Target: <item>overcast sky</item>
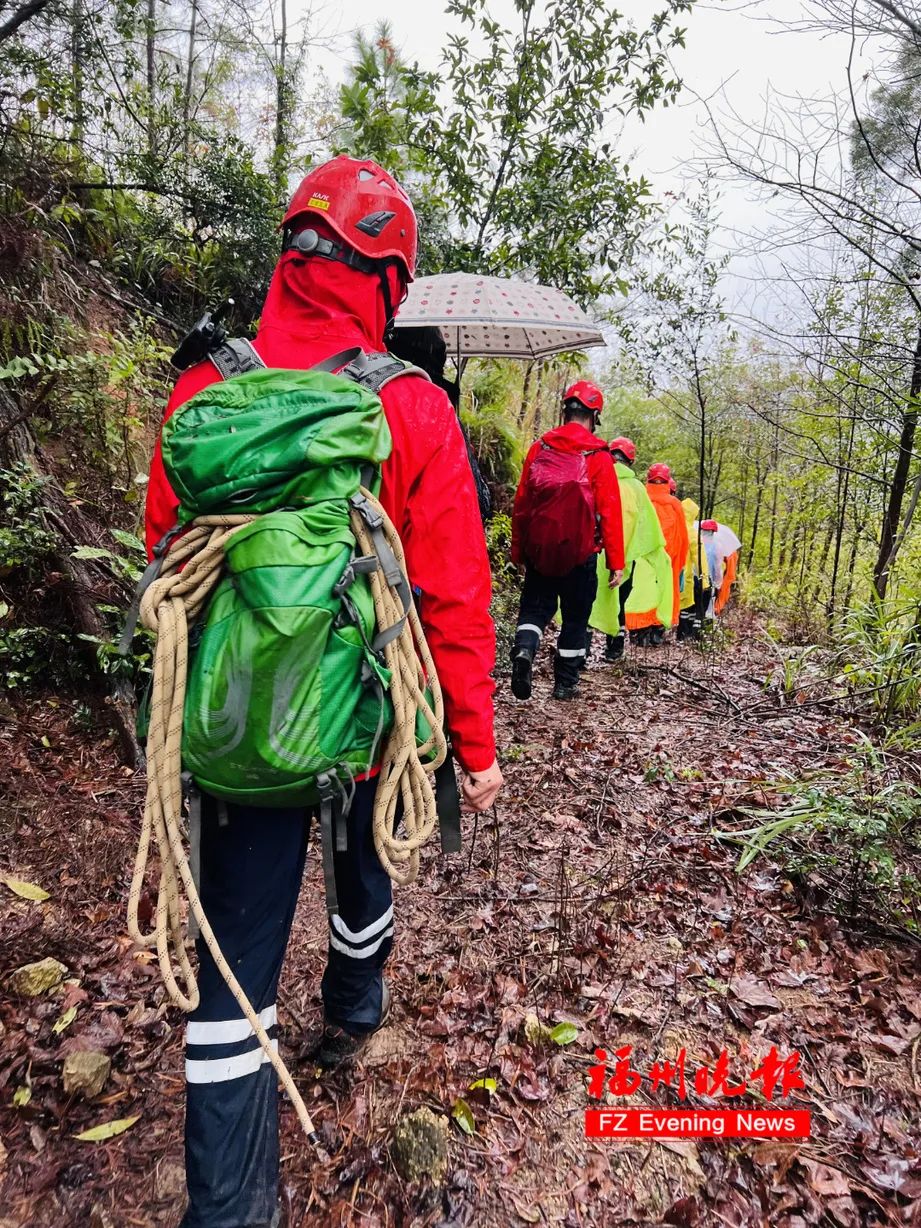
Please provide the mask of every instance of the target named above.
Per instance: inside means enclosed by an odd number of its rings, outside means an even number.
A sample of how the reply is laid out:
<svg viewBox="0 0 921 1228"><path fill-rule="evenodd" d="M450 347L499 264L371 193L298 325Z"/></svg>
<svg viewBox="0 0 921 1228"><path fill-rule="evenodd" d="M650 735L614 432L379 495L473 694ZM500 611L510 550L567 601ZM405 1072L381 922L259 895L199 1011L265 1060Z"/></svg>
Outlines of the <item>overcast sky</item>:
<svg viewBox="0 0 921 1228"><path fill-rule="evenodd" d="M654 110L644 124L630 119L617 137L621 155L651 180L657 195L680 190L687 180L698 177L709 145L705 101L718 113L734 112L739 118L757 125L782 96L822 96L842 89L850 41L842 36L822 36L814 31L786 29L803 15L799 0L770 0L754 8L737 0L717 0L697 6L681 23L687 26L686 49L675 53L674 65L686 87L677 106ZM349 30L373 25L383 14L390 20L404 57L435 69L448 31L458 24L446 16L439 0L390 0L385 8L378 0L352 0L339 18L328 8L325 19L341 31L338 48L326 61L332 80L342 79L349 53ZM722 191L720 240L735 256L729 281L731 300L741 310L763 315L752 295L752 282L761 269L764 257L743 238L768 226L767 204L742 186L727 185ZM620 0L618 8L639 24L661 7L655 0ZM492 0L491 11L495 19L515 23L512 0Z"/></svg>

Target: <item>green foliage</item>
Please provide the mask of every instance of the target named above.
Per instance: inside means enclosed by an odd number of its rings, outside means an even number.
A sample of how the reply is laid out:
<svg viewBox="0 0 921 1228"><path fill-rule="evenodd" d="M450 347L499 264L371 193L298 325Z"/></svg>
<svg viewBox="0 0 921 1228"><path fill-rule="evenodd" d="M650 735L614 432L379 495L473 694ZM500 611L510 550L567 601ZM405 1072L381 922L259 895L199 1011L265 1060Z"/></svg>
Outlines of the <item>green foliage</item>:
<svg viewBox="0 0 921 1228"><path fill-rule="evenodd" d="M50 679L72 684L80 680L79 664L75 661L70 636L58 629L41 626L7 626L5 620L0 620L0 687L9 690L32 690L47 684Z"/></svg>
<svg viewBox="0 0 921 1228"><path fill-rule="evenodd" d="M370 34L358 30L353 42L354 62L350 65L348 81L340 88L339 103L344 126L334 142L334 150L374 159L387 168L403 182L413 202L419 225L418 272L423 275L446 271L452 267L449 211L434 182L426 153L410 144L411 117L428 105L428 97L414 82L414 74L403 60L395 44L391 24L381 19Z"/></svg>
<svg viewBox="0 0 921 1228"><path fill-rule="evenodd" d="M236 136L222 133L199 150L191 166L174 166L178 186L173 194L152 196L142 207L136 224L127 232L112 254L115 268L124 279L143 290L181 320L189 320L207 306L234 298L236 320L246 328L258 315L278 253L278 202L272 177L256 168L252 149Z"/></svg>
<svg viewBox="0 0 921 1228"><path fill-rule="evenodd" d="M577 1039L579 1034L579 1030L577 1026L570 1022L563 1022L556 1025L551 1029L550 1036L551 1040L559 1046L563 1047L569 1045Z"/></svg>
<svg viewBox="0 0 921 1228"><path fill-rule="evenodd" d="M28 574L35 574L54 549L55 539L48 529L41 511L42 482L28 465L20 463L10 470L0 470L0 564L0 578L20 568Z"/></svg>
<svg viewBox="0 0 921 1228"><path fill-rule="evenodd" d="M493 490L507 493L515 488L520 473L522 448L519 434L500 409L483 409L462 410L461 419L469 434L472 446L483 475Z"/></svg>
<svg viewBox="0 0 921 1228"><path fill-rule="evenodd" d="M491 613L496 627L497 645L497 670L501 672L507 669L507 664L516 626L520 591L520 580L517 568L510 561L512 526L510 516L497 512L489 522L486 532L488 552L492 576L492 600Z"/></svg>
<svg viewBox="0 0 921 1228"><path fill-rule="evenodd" d="M850 611L843 622L843 677L857 704L904 742L912 738L912 727L905 728L905 722L913 722L916 739L921 719L921 602L917 598L907 602L883 601L874 593L868 602Z"/></svg>
<svg viewBox="0 0 921 1228"><path fill-rule="evenodd" d="M743 871L767 851L779 859L788 873L821 886L830 907L854 920L882 915L921 933L921 886L914 871L919 851L917 820L921 803L919 788L902 776L899 762L864 738L844 765L826 778L775 782L770 789L791 799L781 810L739 806L738 813L761 821L752 827L715 832L716 838L744 846L736 869Z"/></svg>
<svg viewBox="0 0 921 1228"><path fill-rule="evenodd" d="M667 0L645 28L636 29L611 7L588 0L553 0L542 10L535 0L518 0L516 29L506 29L492 17L487 0L449 0L448 13L459 20L460 30L451 36L437 72L401 64L386 26L379 27L373 40L360 39L352 78L342 95L343 110L352 127L351 147L390 153L384 161L400 162L426 184L422 194L451 217L442 262L455 269L504 274L521 271L542 282L566 288L585 304L616 287L637 227L649 210L647 183L632 176L603 135L605 120L612 111L646 113L657 103L673 101L679 88L669 69L668 54L684 40L675 18L691 8L690 0Z"/></svg>

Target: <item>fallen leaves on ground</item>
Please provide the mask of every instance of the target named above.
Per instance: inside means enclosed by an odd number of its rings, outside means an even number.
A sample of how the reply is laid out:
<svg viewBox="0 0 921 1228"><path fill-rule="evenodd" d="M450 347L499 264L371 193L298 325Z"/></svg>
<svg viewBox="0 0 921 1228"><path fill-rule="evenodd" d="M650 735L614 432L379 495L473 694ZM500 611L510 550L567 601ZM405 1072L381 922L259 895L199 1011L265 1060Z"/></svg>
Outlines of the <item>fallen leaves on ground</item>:
<svg viewBox="0 0 921 1228"><path fill-rule="evenodd" d="M609 1224L794 1228L910 1224L921 1218L921 1107L917 1091L921 985L917 942L878 928L845 925L764 855L737 874L738 849L712 836L735 807L771 805L765 784L783 774L833 773L859 740L847 717L781 701L763 685L774 659L745 615L736 611L736 642L709 656L676 646L634 654L622 670L592 663L578 705L552 703L547 645L540 659L533 702L516 705L500 677L499 721L506 785L497 813L466 824L464 853L446 860L429 848L417 885L397 892L392 1019L354 1071L321 1076L295 1059L319 1025L318 986L326 951L321 869L310 859L279 997L281 1043L333 1159L318 1165L289 1105L282 1112L283 1195L292 1227L357 1224L495 1228L536 1223L578 1228ZM13 1228L84 1228L105 1205L118 1226L173 1228L182 1210L182 1016L168 1005L156 964L137 959L125 932L124 910L143 791L99 732L87 733L62 697L57 706L12 700L21 719L0 725L4 773L0 831L4 875L49 891L40 905L11 891L0 892L0 984L24 965L51 958L64 967L59 979L36 997L0 998L0 1208ZM689 1107L710 1108L726 1103L695 1091L692 1073L728 1050L731 1080L743 1080L770 1052L799 1052L806 1090L792 1092L788 1106L812 1110L811 1140L587 1140L583 1131L587 1073L599 1046L610 1054L628 1045L635 1070L687 1055ZM391 1152L394 1123L423 1108L452 1125L443 1187L437 1192L397 1177ZM67 1055L96 1051L112 1061L108 1082L93 1103L64 1093L60 1074ZM646 1080L630 1104L676 1107L675 1092ZM138 1121L144 1125L89 1144L85 1132Z"/></svg>

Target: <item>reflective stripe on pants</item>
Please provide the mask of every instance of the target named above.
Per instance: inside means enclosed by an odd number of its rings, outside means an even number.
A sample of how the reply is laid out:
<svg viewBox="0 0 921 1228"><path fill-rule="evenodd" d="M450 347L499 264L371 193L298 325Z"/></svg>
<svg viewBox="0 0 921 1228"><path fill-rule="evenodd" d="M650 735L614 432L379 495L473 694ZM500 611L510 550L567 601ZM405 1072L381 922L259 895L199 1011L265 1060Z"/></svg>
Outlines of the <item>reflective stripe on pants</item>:
<svg viewBox="0 0 921 1228"><path fill-rule="evenodd" d="M562 621L554 662L556 681L573 686L578 679L580 665L584 659L588 621L597 590L597 557L593 554L590 558L562 577L544 577L527 565L521 599L518 625L513 651L525 649L534 653L539 646L543 631L554 616L559 605Z"/></svg>
<svg viewBox="0 0 921 1228"><path fill-rule="evenodd" d="M277 1078L200 938L198 942L200 1005L189 1017L186 1032L186 1170L190 1203L181 1228L268 1228L277 1208L279 1171ZM202 798L201 891L203 905L224 954L271 1037L275 1038L277 987L302 879L310 815L301 808L226 807L226 822L221 824L214 799ZM326 1017L356 1033L376 1027L382 1006L382 969L393 945L392 885L374 853L371 820L375 781L359 782L348 820L348 851L334 854L339 913L331 920L328 960L322 987Z"/></svg>

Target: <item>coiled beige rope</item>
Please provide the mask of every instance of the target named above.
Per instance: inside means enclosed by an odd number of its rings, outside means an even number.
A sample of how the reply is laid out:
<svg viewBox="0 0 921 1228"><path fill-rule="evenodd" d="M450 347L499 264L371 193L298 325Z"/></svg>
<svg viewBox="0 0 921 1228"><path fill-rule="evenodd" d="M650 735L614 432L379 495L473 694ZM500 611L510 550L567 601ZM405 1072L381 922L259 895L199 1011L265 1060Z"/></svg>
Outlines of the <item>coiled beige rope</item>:
<svg viewBox="0 0 921 1228"><path fill-rule="evenodd" d="M180 904L181 892L218 969L294 1105L307 1137L320 1148L320 1142L300 1093L218 945L201 904L184 847L182 828L181 744L188 661L188 632L222 575L225 547L232 534L254 519L253 515L200 516L169 550L158 578L149 585L140 606L142 624L157 634L147 751L148 782L141 834L129 895L127 928L135 943L155 947L170 1000L188 1013L200 1002L196 978L186 947ZM375 844L382 864L393 880L405 886L418 874L420 847L435 829L437 814L431 776L446 757L442 697L433 661L413 605L400 634L384 647L385 659L392 676L389 691L396 718L384 750L373 816ZM154 933L144 935L139 925L139 902L154 839L160 859L160 880ZM402 601L379 570L370 574L378 630L395 625L404 614ZM405 576L405 560L398 534L377 501L365 490L361 492L383 519L383 532ZM358 513L352 511L352 524L362 553L375 554L373 541ZM423 745L417 745L415 731L418 712L432 730ZM398 799L402 799L406 839L394 835Z"/></svg>

